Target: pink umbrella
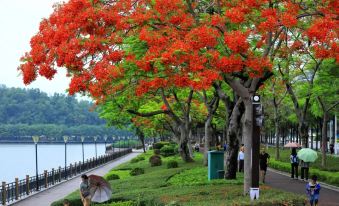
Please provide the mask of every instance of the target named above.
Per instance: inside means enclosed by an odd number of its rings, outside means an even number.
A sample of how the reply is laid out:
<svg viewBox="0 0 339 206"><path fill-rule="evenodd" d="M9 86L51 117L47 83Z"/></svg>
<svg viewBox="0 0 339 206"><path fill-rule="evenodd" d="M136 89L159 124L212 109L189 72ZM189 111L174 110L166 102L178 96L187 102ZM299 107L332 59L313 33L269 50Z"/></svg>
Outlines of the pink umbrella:
<svg viewBox="0 0 339 206"><path fill-rule="evenodd" d="M286 144L285 143L284 147L293 148L300 148L301 146L299 143L295 142L290 142Z"/></svg>
<svg viewBox="0 0 339 206"><path fill-rule="evenodd" d="M91 199L93 202L97 202L100 203L108 201L111 198L112 194L112 190L110 185L103 177L95 175L89 175L89 178L91 197L92 195Z"/></svg>

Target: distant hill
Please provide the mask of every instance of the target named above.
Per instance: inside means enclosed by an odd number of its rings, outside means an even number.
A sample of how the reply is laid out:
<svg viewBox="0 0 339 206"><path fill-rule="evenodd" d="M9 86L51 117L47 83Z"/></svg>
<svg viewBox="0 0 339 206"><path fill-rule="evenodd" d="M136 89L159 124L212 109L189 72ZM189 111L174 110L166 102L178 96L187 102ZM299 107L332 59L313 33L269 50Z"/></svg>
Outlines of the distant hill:
<svg viewBox="0 0 339 206"><path fill-rule="evenodd" d="M4 85L0 85L0 141L8 140L13 141L31 141L31 135L43 135L44 141L62 141L62 135L68 135L72 136L73 141L79 141L81 135L92 137L97 135L101 136L101 142L104 135L128 135L126 131L117 130L114 128L107 128L104 120L100 119L91 102L87 101L79 101L74 97L58 94L54 94L53 96L49 96L45 93L37 89L8 88Z"/></svg>
<svg viewBox="0 0 339 206"><path fill-rule="evenodd" d="M98 113L94 111L90 111L93 106L93 104L87 101L79 101L74 97L55 93L53 96L49 96L45 93L37 89L8 88L3 85L0 85L0 124L16 124L20 123L25 124L60 124L74 126L83 124L98 125L105 124L105 121L98 117Z"/></svg>

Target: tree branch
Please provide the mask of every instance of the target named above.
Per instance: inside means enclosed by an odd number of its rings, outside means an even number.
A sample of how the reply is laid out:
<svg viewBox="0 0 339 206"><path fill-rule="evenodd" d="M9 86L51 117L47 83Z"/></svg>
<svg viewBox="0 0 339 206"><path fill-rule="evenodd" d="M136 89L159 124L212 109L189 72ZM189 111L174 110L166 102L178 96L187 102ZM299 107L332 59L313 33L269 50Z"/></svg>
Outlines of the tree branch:
<svg viewBox="0 0 339 206"><path fill-rule="evenodd" d="M127 110L128 113L143 117L149 117L161 114L168 114L169 112L169 110L160 110L151 112L143 113L138 112L133 110Z"/></svg>

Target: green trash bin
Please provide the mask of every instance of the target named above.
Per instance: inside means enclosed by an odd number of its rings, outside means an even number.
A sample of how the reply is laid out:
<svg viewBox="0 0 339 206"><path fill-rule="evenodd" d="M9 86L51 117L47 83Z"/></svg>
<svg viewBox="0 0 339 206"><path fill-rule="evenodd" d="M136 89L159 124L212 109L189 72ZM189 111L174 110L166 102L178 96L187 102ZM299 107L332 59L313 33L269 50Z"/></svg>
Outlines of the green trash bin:
<svg viewBox="0 0 339 206"><path fill-rule="evenodd" d="M214 179L218 179L222 178L220 174L224 169L224 152L222 151L209 151L208 154L208 180Z"/></svg>

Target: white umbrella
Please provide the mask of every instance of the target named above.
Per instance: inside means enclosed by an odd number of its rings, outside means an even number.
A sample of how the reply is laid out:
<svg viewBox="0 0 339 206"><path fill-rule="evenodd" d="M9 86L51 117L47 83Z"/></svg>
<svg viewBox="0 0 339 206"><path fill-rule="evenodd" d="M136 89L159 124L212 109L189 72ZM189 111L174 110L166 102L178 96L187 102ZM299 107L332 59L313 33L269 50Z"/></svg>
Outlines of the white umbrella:
<svg viewBox="0 0 339 206"><path fill-rule="evenodd" d="M93 194L91 199L93 202L102 203L107 201L111 198L112 194L112 190L109 188L105 186L103 187L95 187L91 189L93 189L93 193L91 194Z"/></svg>
<svg viewBox="0 0 339 206"><path fill-rule="evenodd" d="M108 201L111 198L112 194L112 190L109 183L102 177L100 176L94 175L90 175L89 178L90 186L91 200L94 202L100 203Z"/></svg>

